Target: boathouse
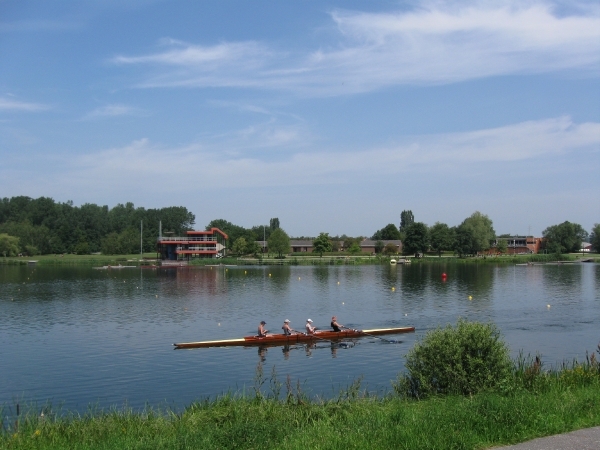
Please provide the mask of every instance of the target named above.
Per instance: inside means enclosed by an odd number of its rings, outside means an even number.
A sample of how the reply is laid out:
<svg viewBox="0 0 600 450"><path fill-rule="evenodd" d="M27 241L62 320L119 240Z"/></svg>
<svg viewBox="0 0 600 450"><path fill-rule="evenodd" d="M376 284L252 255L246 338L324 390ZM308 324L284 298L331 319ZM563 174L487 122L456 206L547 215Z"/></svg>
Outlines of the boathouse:
<svg viewBox="0 0 600 450"><path fill-rule="evenodd" d="M197 258L219 258L225 255L227 236L224 232L217 228L212 228L207 231L187 231L185 236L181 237L169 236L160 236L157 240L157 250L159 257L163 264L186 264L191 260Z"/></svg>

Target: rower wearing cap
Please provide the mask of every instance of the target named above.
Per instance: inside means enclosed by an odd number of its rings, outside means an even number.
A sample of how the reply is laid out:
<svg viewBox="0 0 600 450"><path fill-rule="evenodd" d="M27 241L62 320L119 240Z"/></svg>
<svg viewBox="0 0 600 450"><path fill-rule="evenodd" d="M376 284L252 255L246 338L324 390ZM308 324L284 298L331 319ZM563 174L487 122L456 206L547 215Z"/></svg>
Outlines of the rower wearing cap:
<svg viewBox="0 0 600 450"><path fill-rule="evenodd" d="M307 318L306 326L305 324L307 334L315 334L316 329L317 328L312 325L313 321L309 318L308 320Z"/></svg>
<svg viewBox="0 0 600 450"><path fill-rule="evenodd" d="M264 320L260 322L258 329L258 337L266 337L268 332L269 331L265 329L266 322Z"/></svg>
<svg viewBox="0 0 600 450"><path fill-rule="evenodd" d="M340 332L342 328L346 328L345 327L337 322L337 317L335 316L333 316L330 324L334 332Z"/></svg>
<svg viewBox="0 0 600 450"><path fill-rule="evenodd" d="M293 334L293 331L290 326L290 321L289 319L285 319L284 321L284 325L282 327L284 334L284 335L288 335L288 336Z"/></svg>

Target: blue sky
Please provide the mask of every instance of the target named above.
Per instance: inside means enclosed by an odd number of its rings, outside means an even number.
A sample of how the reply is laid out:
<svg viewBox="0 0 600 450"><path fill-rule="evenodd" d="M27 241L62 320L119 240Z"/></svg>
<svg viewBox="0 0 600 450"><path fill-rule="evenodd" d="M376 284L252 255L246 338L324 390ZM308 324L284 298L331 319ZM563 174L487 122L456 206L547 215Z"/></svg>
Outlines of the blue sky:
<svg viewBox="0 0 600 450"><path fill-rule="evenodd" d="M129 201L146 208L185 206L196 215L197 229L218 217L249 228L277 217L289 235L370 235L389 223L399 224L401 210L411 209L417 221L457 225L476 210L490 216L497 233L540 235L545 227L569 220L590 230L600 217L600 3L570 1L407 1L228 1L209 2L121 0L57 1L0 1L0 196L48 196L57 200L113 206Z"/></svg>

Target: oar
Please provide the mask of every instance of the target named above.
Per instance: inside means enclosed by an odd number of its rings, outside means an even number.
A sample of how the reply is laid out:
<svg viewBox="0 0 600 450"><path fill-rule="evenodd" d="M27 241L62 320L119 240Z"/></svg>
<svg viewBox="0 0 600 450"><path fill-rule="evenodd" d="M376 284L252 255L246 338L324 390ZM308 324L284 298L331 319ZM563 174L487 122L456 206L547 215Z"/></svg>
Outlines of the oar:
<svg viewBox="0 0 600 450"><path fill-rule="evenodd" d="M375 338L382 340L389 343L400 343L403 341L394 340L390 340L374 335L367 333L361 330L357 330L342 326L341 328L351 330L356 332L360 332L362 334Z"/></svg>

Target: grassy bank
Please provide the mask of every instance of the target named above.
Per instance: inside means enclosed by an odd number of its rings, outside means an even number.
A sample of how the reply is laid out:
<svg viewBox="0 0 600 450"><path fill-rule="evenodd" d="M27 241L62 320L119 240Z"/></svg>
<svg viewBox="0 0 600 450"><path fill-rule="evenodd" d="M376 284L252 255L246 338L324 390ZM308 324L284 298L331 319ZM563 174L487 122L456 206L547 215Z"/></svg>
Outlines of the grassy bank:
<svg viewBox="0 0 600 450"><path fill-rule="evenodd" d="M36 261L36 265L119 265L117 264L126 265L151 264L155 263L156 257L156 253L145 253L142 255L138 254L120 255L104 255L100 254L90 255L77 255L73 254L55 255L40 255L32 257L22 257L0 258L0 264L17 265L27 265L31 261Z"/></svg>
<svg viewBox="0 0 600 450"><path fill-rule="evenodd" d="M325 254L321 257L314 254L294 255L289 255L282 259L267 256L263 258L243 257L229 257L217 259L196 259L191 261L190 265L202 266L219 264L228 265L360 265L389 264L391 259L405 258L401 256L360 255L360 256L347 255L339 252L335 253ZM156 264L156 253L144 253L142 257L138 254L122 255L76 255L72 254L58 255L42 255L31 257L12 257L0 258L0 264L15 265L27 265L31 261L35 261L39 265L133 265ZM512 264L535 263L574 262L583 259L593 259L600 263L600 254L588 254L583 256L579 254L559 255L522 255L493 257L459 258L450 254L445 254L441 257L428 255L422 258L409 258L411 263L424 264L432 263L463 264Z"/></svg>
<svg viewBox="0 0 600 450"><path fill-rule="evenodd" d="M47 407L14 417L14 408L2 410L3 432L0 436L0 448L7 449L151 449L193 448L214 449L243 448L314 449L445 449L449 448L476 449L517 443L538 437L600 425L600 372L594 359L583 364L574 363L556 371L546 372L536 363L516 363L510 379L497 389L470 396L447 395L418 400L392 394L380 398L370 396L356 383L334 399L326 401L310 400L292 383L279 383L273 375L270 381L273 392L269 395L258 394L250 396L225 395L214 400L193 403L182 412L114 410L106 412L91 412L83 416L55 415Z"/></svg>

